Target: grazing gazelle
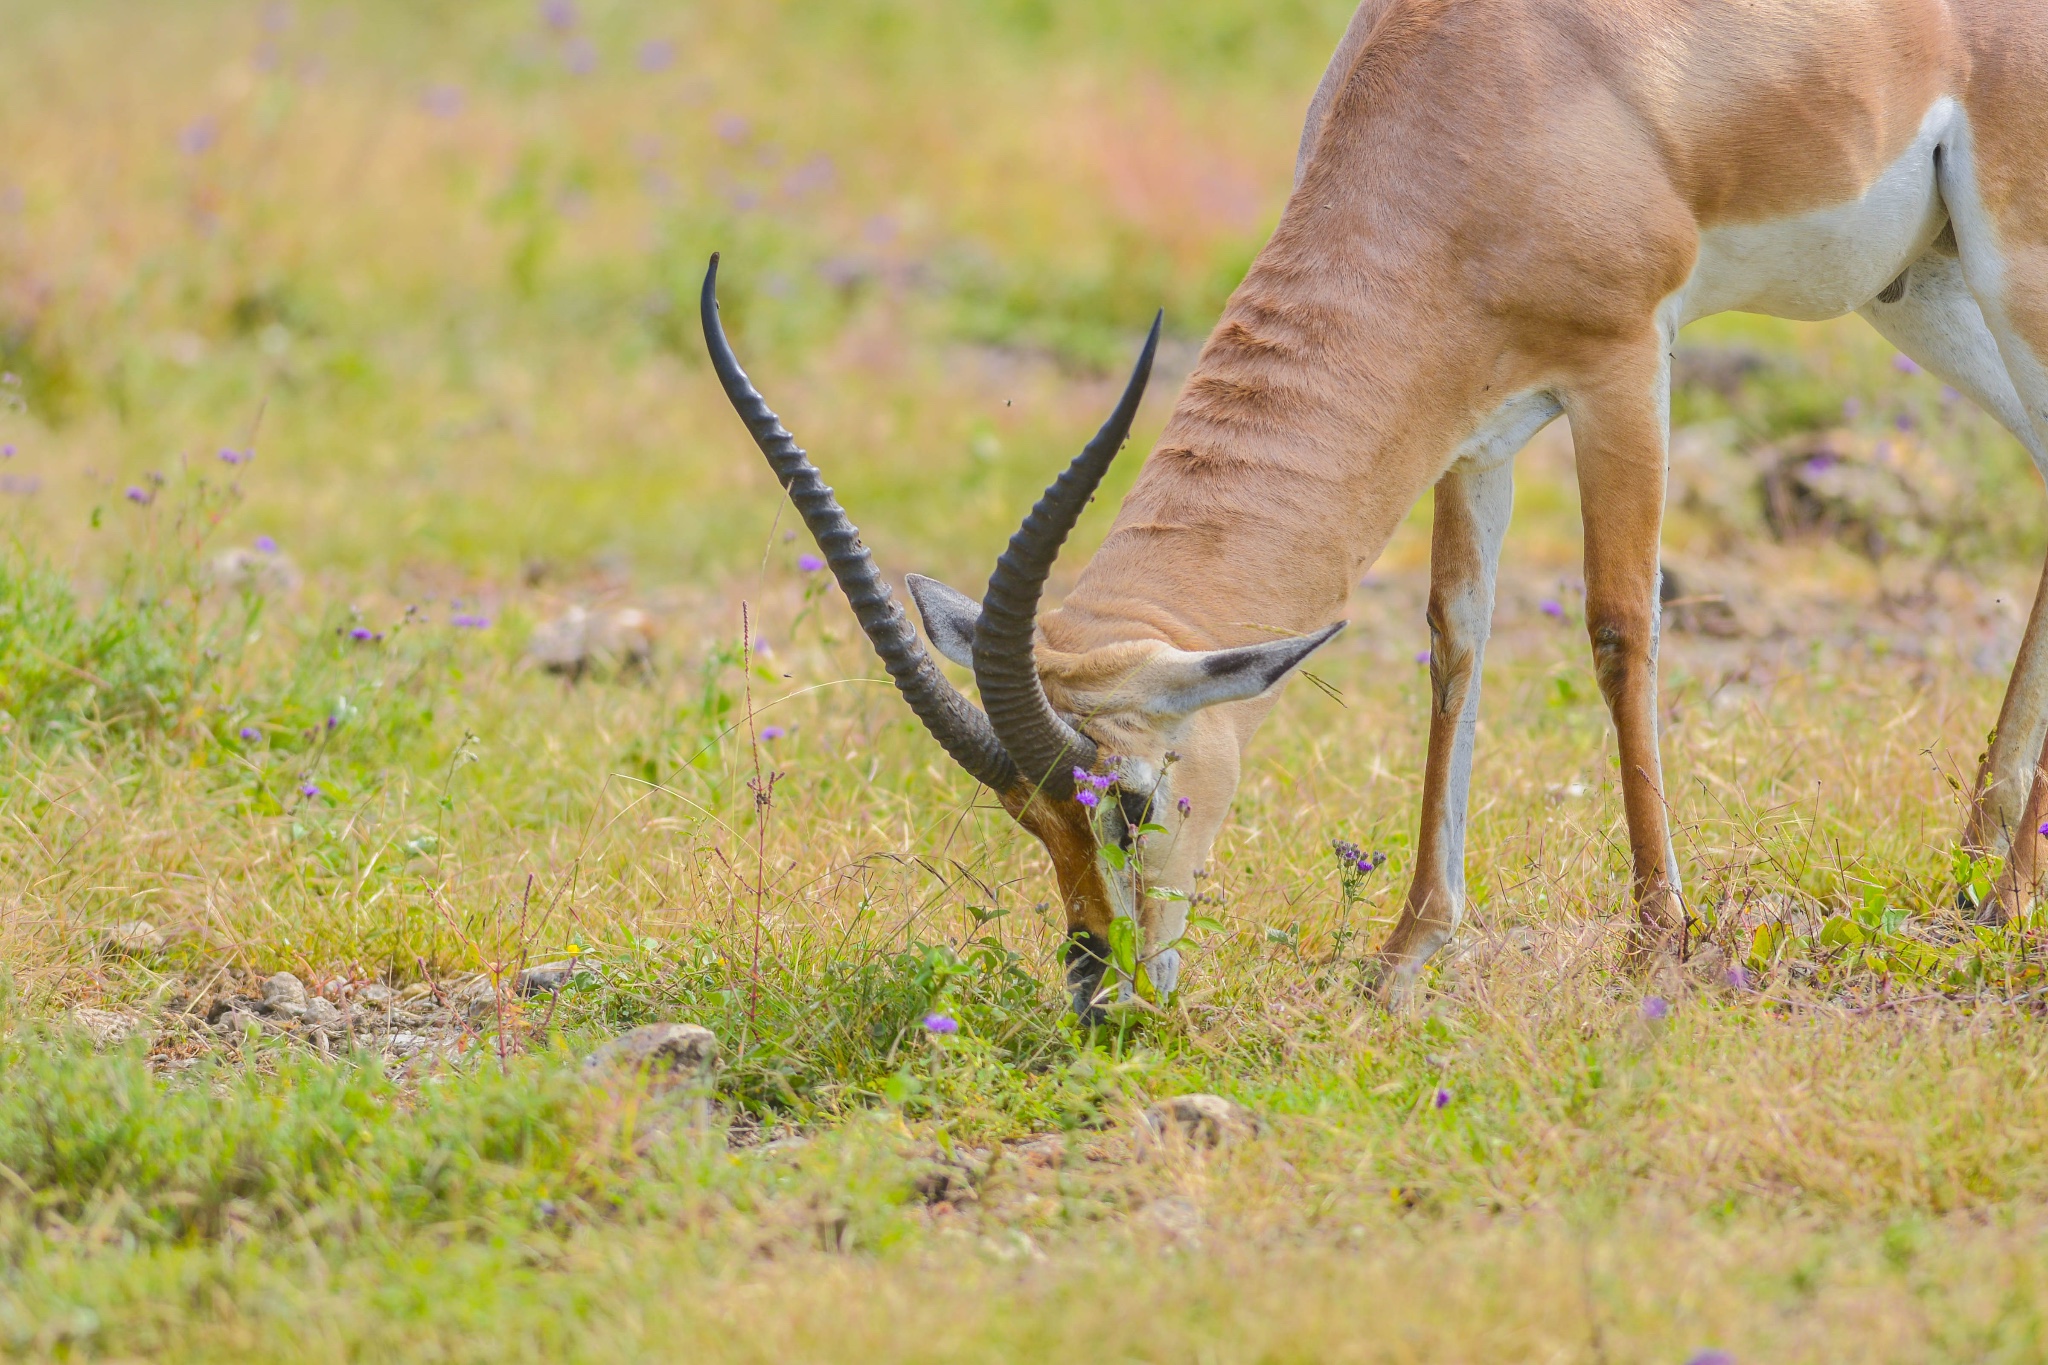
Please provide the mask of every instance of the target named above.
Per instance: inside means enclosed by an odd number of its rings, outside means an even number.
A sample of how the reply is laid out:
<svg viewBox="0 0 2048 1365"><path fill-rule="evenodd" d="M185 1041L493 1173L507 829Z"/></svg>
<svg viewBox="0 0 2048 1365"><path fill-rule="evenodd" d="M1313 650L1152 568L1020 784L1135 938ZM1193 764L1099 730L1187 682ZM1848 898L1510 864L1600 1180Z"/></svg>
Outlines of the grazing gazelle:
<svg viewBox="0 0 2048 1365"><path fill-rule="evenodd" d="M1171 991L1188 900L1232 800L1244 748L1286 675L1333 632L1349 590L1425 491L1436 490L1429 623L1433 701L1417 859L1402 918L1381 950L1381 990L1397 994L1454 930L1462 911L1465 818L1481 670L1516 451L1559 413L1570 417L1583 503L1587 623L1598 680L1616 727L1637 910L1636 952L1652 959L1679 944L1685 922L1660 770L1656 673L1670 350L1685 322L1730 308L1814 320L1857 310L1898 347L1997 416L2048 470L2048 6L2037 0L1364 0L1311 102L1290 203L1209 340L1106 540L1057 611L1037 612L1055 553L1125 435L1152 357L1150 344L1116 413L1012 537L980 604L928 580L909 580L936 648L974 671L986 714L957 694L925 654L831 493L749 384L719 332L711 274L702 295L706 336L723 383L805 518L899 688L942 745L1048 847L1068 913L1067 979L1078 1012L1095 1010L1114 916L1135 916L1146 989ZM2048 724L2048 591L2036 601L1964 835L2030 875L2048 849L2035 833L2048 790L2033 779ZM1113 755L1117 797L1091 810L1075 800L1077 775L1105 772ZM1174 835L1133 846L1131 827L1154 821Z"/></svg>

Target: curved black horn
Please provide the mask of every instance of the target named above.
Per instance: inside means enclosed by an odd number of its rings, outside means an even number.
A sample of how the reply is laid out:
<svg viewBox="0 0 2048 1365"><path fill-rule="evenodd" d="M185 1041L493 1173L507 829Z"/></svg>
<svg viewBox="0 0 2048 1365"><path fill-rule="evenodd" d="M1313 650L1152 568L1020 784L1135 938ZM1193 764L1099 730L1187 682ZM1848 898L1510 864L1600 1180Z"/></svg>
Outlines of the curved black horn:
<svg viewBox="0 0 2048 1365"><path fill-rule="evenodd" d="M975 676L990 723L1023 778L1058 799L1072 794L1072 768L1093 768L1101 761L1097 746L1054 712L1043 690L1032 655L1035 618L1043 587L1058 551L1126 439L1148 380L1160 334L1162 314L1156 318L1124 393L1107 421L1032 509L999 561L988 585L974 647Z"/></svg>
<svg viewBox="0 0 2048 1365"><path fill-rule="evenodd" d="M712 254L700 297L702 325L711 361L727 395L795 505L888 673L916 715L950 756L980 782L1000 792L1014 786L1019 775L987 718L952 686L932 661L852 524L815 467L750 382L733 353L720 322L715 289L719 256Z"/></svg>

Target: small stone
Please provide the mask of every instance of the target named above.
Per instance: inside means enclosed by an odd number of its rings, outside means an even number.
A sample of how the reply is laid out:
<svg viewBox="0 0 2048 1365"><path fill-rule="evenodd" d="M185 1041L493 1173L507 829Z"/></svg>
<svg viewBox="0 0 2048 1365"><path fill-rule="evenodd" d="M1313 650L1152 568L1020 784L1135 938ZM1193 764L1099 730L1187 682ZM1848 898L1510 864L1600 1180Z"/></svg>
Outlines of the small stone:
<svg viewBox="0 0 2048 1365"><path fill-rule="evenodd" d="M433 993L433 988L430 983L422 981L411 983L399 992L398 998L401 1003L408 1003L413 1002L429 996Z"/></svg>
<svg viewBox="0 0 2048 1365"><path fill-rule="evenodd" d="M428 1035L411 1032L400 1032L390 1035L385 1044L386 1050L397 1057L407 1057L428 1049L433 1041Z"/></svg>
<svg viewBox="0 0 2048 1365"><path fill-rule="evenodd" d="M1258 1116L1247 1108L1214 1094L1192 1094L1173 1098L1154 1105L1145 1113L1145 1122L1155 1135L1162 1138L1174 1130L1195 1146L1213 1148L1258 1136L1263 1126Z"/></svg>
<svg viewBox="0 0 2048 1365"><path fill-rule="evenodd" d="M449 999L455 1010L464 1018L473 1023L492 1019L497 1015L500 1001L497 987L490 977L479 975L463 981L449 992Z"/></svg>
<svg viewBox="0 0 2048 1365"><path fill-rule="evenodd" d="M78 1006L71 1013L72 1020L91 1037L95 1047L106 1047L119 1044L141 1031L144 1021L138 1016L120 1012Z"/></svg>
<svg viewBox="0 0 2048 1365"><path fill-rule="evenodd" d="M366 1007L382 1009L389 1008L400 1000L399 993L383 983L372 982L359 987L354 994L355 1002Z"/></svg>
<svg viewBox="0 0 2048 1365"><path fill-rule="evenodd" d="M573 959L529 967L519 975L519 993L528 996L557 992L565 986L577 975L594 975L593 970Z"/></svg>
<svg viewBox="0 0 2048 1365"><path fill-rule="evenodd" d="M718 1060L718 1041L712 1031L699 1025L683 1023L661 1023L637 1027L599 1046L586 1058L583 1069L586 1077L594 1080L645 1070L652 1088L663 1089L679 1084L709 1081Z"/></svg>
<svg viewBox="0 0 2048 1365"><path fill-rule="evenodd" d="M288 972L279 972L266 979L262 987L262 1004L265 1011L294 1018L304 1015L309 995L304 985L296 976Z"/></svg>
<svg viewBox="0 0 2048 1365"><path fill-rule="evenodd" d="M258 1015L242 1008L231 1008L220 1016L214 1027L220 1033L231 1038L264 1031L265 1021Z"/></svg>
<svg viewBox="0 0 2048 1365"><path fill-rule="evenodd" d="M103 944L108 952L140 957L156 955L167 947L167 938L151 923L144 920L134 920L111 926L103 934Z"/></svg>
<svg viewBox="0 0 2048 1365"><path fill-rule="evenodd" d="M320 1030L331 1033L345 1029L345 1016L341 1010L324 998L314 997L307 1001L303 1016L303 1023L307 1028Z"/></svg>
<svg viewBox="0 0 2048 1365"><path fill-rule="evenodd" d="M573 605L560 616L537 627L528 642L527 656L547 671L579 677L596 665L624 670L644 668L651 659L654 635L653 620L642 610L630 607L595 611Z"/></svg>

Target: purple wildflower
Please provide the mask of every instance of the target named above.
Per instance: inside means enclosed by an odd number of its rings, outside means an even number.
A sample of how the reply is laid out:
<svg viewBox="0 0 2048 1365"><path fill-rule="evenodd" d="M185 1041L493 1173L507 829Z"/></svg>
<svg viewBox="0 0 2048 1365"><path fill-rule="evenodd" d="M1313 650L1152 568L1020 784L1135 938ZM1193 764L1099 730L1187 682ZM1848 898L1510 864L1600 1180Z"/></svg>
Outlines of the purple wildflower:
<svg viewBox="0 0 2048 1365"><path fill-rule="evenodd" d="M1101 797L1094 791L1085 788L1076 792L1074 799L1083 806L1092 809L1098 806Z"/></svg>
<svg viewBox="0 0 2048 1365"><path fill-rule="evenodd" d="M595 47L588 38L578 37L570 40L565 49L563 60L566 69L573 75L587 75L594 71L598 63L598 55Z"/></svg>
<svg viewBox="0 0 2048 1365"><path fill-rule="evenodd" d="M799 556L797 563L799 570L805 573L813 573L825 567L825 560L814 554L806 553Z"/></svg>
<svg viewBox="0 0 2048 1365"><path fill-rule="evenodd" d="M1176 801L1176 806L1180 814L1185 818L1191 814L1192 804L1190 798L1183 796Z"/></svg>
<svg viewBox="0 0 2048 1365"><path fill-rule="evenodd" d="M1751 982L1746 969L1740 966L1735 966L1728 969L1724 974L1724 981L1730 987L1737 990L1746 990L1750 988Z"/></svg>
<svg viewBox="0 0 2048 1365"><path fill-rule="evenodd" d="M187 126L179 136L180 149L188 156L200 156L212 148L218 138L218 126L211 117L204 117Z"/></svg>
<svg viewBox="0 0 2048 1365"><path fill-rule="evenodd" d="M1911 413L1902 411L1894 419L1894 427L1902 433L1911 431L1915 425L1915 419Z"/></svg>
<svg viewBox="0 0 2048 1365"><path fill-rule="evenodd" d="M2044 836L2048 836L2048 822L2043 822L2038 828L2038 833Z"/></svg>
<svg viewBox="0 0 2048 1365"><path fill-rule="evenodd" d="M148 505L153 499L153 494L140 486L131 486L126 489L124 496L129 500L139 505Z"/></svg>
<svg viewBox="0 0 2048 1365"><path fill-rule="evenodd" d="M1446 1108L1450 1104L1452 1097L1451 1092L1445 1088L1440 1087L1435 1090L1433 1098L1433 1107L1439 1110Z"/></svg>
<svg viewBox="0 0 2048 1365"><path fill-rule="evenodd" d="M379 638L376 634L366 627L358 626L348 632L350 639L360 642L370 641Z"/></svg>
<svg viewBox="0 0 2048 1365"><path fill-rule="evenodd" d="M321 789L311 781L303 782L299 789L302 795L308 799L318 799L322 794Z"/></svg>
<svg viewBox="0 0 2048 1365"><path fill-rule="evenodd" d="M541 20L550 28L558 32L565 32L574 28L578 21L578 12L573 0L543 0L539 7Z"/></svg>
<svg viewBox="0 0 2048 1365"><path fill-rule="evenodd" d="M1097 791L1106 790L1115 785L1118 779L1115 773L1108 774L1088 775L1087 780L1088 784Z"/></svg>
<svg viewBox="0 0 2048 1365"><path fill-rule="evenodd" d="M451 624L457 628L474 629L480 629L487 628L491 623L491 618L486 615L475 613L458 613L451 617Z"/></svg>
<svg viewBox="0 0 2048 1365"><path fill-rule="evenodd" d="M736 144L745 140L750 134L750 123L744 116L737 113L725 113L716 120L716 133L722 140L730 144Z"/></svg>
<svg viewBox="0 0 2048 1365"><path fill-rule="evenodd" d="M455 117L461 113L464 105L464 93L460 87L449 84L438 84L428 88L421 97L422 107L432 116L445 119Z"/></svg>
<svg viewBox="0 0 2048 1365"><path fill-rule="evenodd" d="M243 726L238 732L240 738L245 741L253 742L258 740L262 737L262 733L256 726Z"/></svg>
<svg viewBox="0 0 2048 1365"><path fill-rule="evenodd" d="M1686 1365L1736 1365L1735 1357L1729 1352L1716 1348L1710 1348L1697 1352L1687 1359Z"/></svg>
<svg viewBox="0 0 2048 1365"><path fill-rule="evenodd" d="M1663 997L1654 995L1646 998L1642 1003L1641 1012L1643 1019L1652 1022L1664 1021L1670 1013L1670 1003Z"/></svg>
<svg viewBox="0 0 2048 1365"><path fill-rule="evenodd" d="M959 1026L957 1020L947 1014L935 1012L927 1015L923 1021L924 1026L930 1033L944 1035L957 1033Z"/></svg>
<svg viewBox="0 0 2048 1365"><path fill-rule="evenodd" d="M641 70L649 72L659 72L667 69L674 61L675 45L670 40L656 39L643 43L638 52L638 63Z"/></svg>
<svg viewBox="0 0 2048 1365"><path fill-rule="evenodd" d="M1961 396L1960 392L1952 386L1944 385L1940 392L1940 397L1943 404L1947 405L1955 403Z"/></svg>
<svg viewBox="0 0 2048 1365"><path fill-rule="evenodd" d="M12 458L16 452L16 447L10 443L0 447L0 457L8 458Z"/></svg>
<svg viewBox="0 0 2048 1365"><path fill-rule="evenodd" d="M1922 372L1922 367L1910 357L1902 353L1897 353L1894 357L1892 362L1894 370L1905 375L1916 375Z"/></svg>
<svg viewBox="0 0 2048 1365"><path fill-rule="evenodd" d="M272 537L268 535L260 535L253 540L253 545L256 550L266 555L276 555L279 550L278 542Z"/></svg>
<svg viewBox="0 0 2048 1365"><path fill-rule="evenodd" d="M1432 662L1432 655L1430 650L1425 649L1418 651L1414 657L1415 661L1418 665L1427 666Z"/></svg>
<svg viewBox="0 0 2048 1365"><path fill-rule="evenodd" d="M1564 609L1561 603L1554 599L1547 599L1540 603L1540 609L1543 614L1554 619L1562 619L1564 615Z"/></svg>
<svg viewBox="0 0 2048 1365"><path fill-rule="evenodd" d="M770 725L760 729L759 736L762 740L771 741L783 738L786 732L783 726Z"/></svg>

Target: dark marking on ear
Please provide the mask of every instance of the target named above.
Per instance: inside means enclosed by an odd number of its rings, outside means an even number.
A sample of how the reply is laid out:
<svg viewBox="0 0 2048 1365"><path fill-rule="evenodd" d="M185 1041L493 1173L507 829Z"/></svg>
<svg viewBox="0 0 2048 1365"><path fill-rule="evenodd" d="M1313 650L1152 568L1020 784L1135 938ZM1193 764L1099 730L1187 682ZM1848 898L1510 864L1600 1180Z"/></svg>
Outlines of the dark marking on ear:
<svg viewBox="0 0 2048 1365"><path fill-rule="evenodd" d="M1260 679L1259 691L1272 687L1316 649L1341 630L1346 623L1340 622L1313 634L1264 644L1210 652L1203 657L1203 672L1212 677L1227 676L1250 670Z"/></svg>
<svg viewBox="0 0 2048 1365"><path fill-rule="evenodd" d="M1909 271L1902 271L1899 276L1890 283L1876 296L1876 301L1889 304L1898 302L1904 297Z"/></svg>

